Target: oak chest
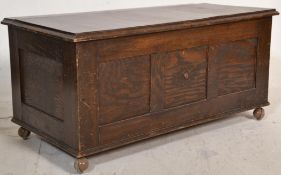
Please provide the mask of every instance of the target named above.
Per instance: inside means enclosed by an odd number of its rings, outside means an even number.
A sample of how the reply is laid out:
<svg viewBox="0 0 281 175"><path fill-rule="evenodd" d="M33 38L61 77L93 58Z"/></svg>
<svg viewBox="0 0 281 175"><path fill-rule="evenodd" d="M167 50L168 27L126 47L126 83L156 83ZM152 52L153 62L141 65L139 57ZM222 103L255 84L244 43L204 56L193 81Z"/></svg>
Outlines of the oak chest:
<svg viewBox="0 0 281 175"><path fill-rule="evenodd" d="M272 15L279 14L275 9L270 9L201 4L184 5L107 11L31 17L7 18L1 22L9 26L9 32L12 79L13 110L14 116L12 121L23 127L19 129L19 135L26 139L31 131L43 137L45 140L77 158L75 165L78 171L83 171L88 167L88 163L85 157L110 149L155 136L224 117L230 114L256 108L253 115L260 120L264 114L263 106L268 105L268 83L269 61Z"/></svg>

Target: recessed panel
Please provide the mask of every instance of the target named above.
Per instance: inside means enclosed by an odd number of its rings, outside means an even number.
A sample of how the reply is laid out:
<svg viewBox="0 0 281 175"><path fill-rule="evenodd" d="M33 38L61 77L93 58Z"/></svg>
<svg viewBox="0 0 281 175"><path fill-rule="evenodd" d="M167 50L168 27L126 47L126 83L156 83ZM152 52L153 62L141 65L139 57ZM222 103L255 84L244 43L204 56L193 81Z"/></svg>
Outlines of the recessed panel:
<svg viewBox="0 0 281 175"><path fill-rule="evenodd" d="M201 47L190 48L161 54L161 58L164 62L164 79L163 77L164 95L165 107L171 107L193 102L201 100L206 98L206 83L207 61L207 46L199 46Z"/></svg>
<svg viewBox="0 0 281 175"><path fill-rule="evenodd" d="M255 87L255 65L257 54L257 39L253 38L254 39L248 39L236 41L214 45L210 47L210 55L211 59L215 60L216 66L215 68L217 72L217 79L218 95L223 95L237 92L250 89Z"/></svg>
<svg viewBox="0 0 281 175"><path fill-rule="evenodd" d="M58 119L63 120L63 65L58 61L47 57L41 56L32 52L20 49L19 51L20 61L21 84L22 88L22 102L38 110Z"/></svg>
<svg viewBox="0 0 281 175"><path fill-rule="evenodd" d="M150 61L149 56L141 56L137 57L125 59L116 61L100 63L99 68L99 110L99 119L102 125L103 124L109 123L124 119L143 114L149 112L149 102L150 80Z"/></svg>

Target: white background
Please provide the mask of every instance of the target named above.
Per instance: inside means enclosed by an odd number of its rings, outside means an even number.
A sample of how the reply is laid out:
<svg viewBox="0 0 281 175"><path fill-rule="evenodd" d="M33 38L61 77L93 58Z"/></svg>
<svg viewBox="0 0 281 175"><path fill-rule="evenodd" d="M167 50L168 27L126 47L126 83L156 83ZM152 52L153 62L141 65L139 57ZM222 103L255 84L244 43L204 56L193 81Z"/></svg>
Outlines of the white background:
<svg viewBox="0 0 281 175"><path fill-rule="evenodd" d="M275 16L273 22L270 77L269 98L271 105L265 108L266 112L266 118L260 122L249 119L253 111L248 111L223 121L211 123L158 138L118 150L94 156L89 159L90 163L89 170L84 174L93 175L206 175L240 175L244 174L267 175L281 175L280 149L281 141L280 133L281 129L281 59L281 16ZM34 134L30 139L23 141L17 136L18 126L10 122L12 111L9 62L8 35L6 26L0 24L0 151L0 175L69 175L75 173L73 166L74 159L70 156L47 144ZM93 11L112 9L143 7L205 2L230 5L264 7L275 8L281 12L281 0L207 0L201 1L179 0L58 0L0 0L0 21L5 17L39 15L76 12Z"/></svg>
<svg viewBox="0 0 281 175"><path fill-rule="evenodd" d="M186 0L0 0L0 18L1 20L5 17L25 16L40 15L51 14L64 13L105 10L112 9L133 8L138 7L157 6L177 4L194 3L203 3L201 2L215 3L228 5L247 6L262 7L275 8L281 12L281 0L227 0L229 1L221 0L200 0L196 1ZM273 22L272 47L271 53L277 58L281 57L281 16L275 16ZM8 59L9 52L8 49L8 40L7 27L1 24L0 31L0 61L4 59Z"/></svg>

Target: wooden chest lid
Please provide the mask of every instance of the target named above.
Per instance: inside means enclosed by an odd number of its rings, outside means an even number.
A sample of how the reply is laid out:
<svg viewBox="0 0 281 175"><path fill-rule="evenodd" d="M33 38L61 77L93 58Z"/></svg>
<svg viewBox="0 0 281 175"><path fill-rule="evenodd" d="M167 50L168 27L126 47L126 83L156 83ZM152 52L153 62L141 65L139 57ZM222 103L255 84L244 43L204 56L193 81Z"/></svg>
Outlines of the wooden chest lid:
<svg viewBox="0 0 281 175"><path fill-rule="evenodd" d="M28 30L63 39L67 41L75 42L110 38L133 35L173 30L217 24L259 18L268 16L277 15L278 13L275 9L271 9L247 7L229 6L224 5L208 4L190 4L171 6L167 6L143 8L128 9L105 11L90 12L65 14L38 16L25 17L5 18L1 23L14 26Z"/></svg>

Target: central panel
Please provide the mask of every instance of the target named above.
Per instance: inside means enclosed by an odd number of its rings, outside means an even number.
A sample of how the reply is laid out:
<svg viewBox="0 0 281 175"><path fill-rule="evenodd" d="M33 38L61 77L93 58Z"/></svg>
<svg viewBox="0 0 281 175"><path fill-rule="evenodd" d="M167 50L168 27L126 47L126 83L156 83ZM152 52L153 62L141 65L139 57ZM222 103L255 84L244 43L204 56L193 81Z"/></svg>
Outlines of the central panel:
<svg viewBox="0 0 281 175"><path fill-rule="evenodd" d="M158 53L152 55L152 84L151 111L159 111L162 109L173 107L190 103L206 99L207 73L207 57L208 46L199 46L197 47L187 48L178 50Z"/></svg>
<svg viewBox="0 0 281 175"><path fill-rule="evenodd" d="M201 100L206 98L206 89L207 55L207 49L206 45L201 47L198 47L180 50L161 54L161 56L164 62L164 100L165 104L164 105L166 108L180 105L197 101Z"/></svg>

